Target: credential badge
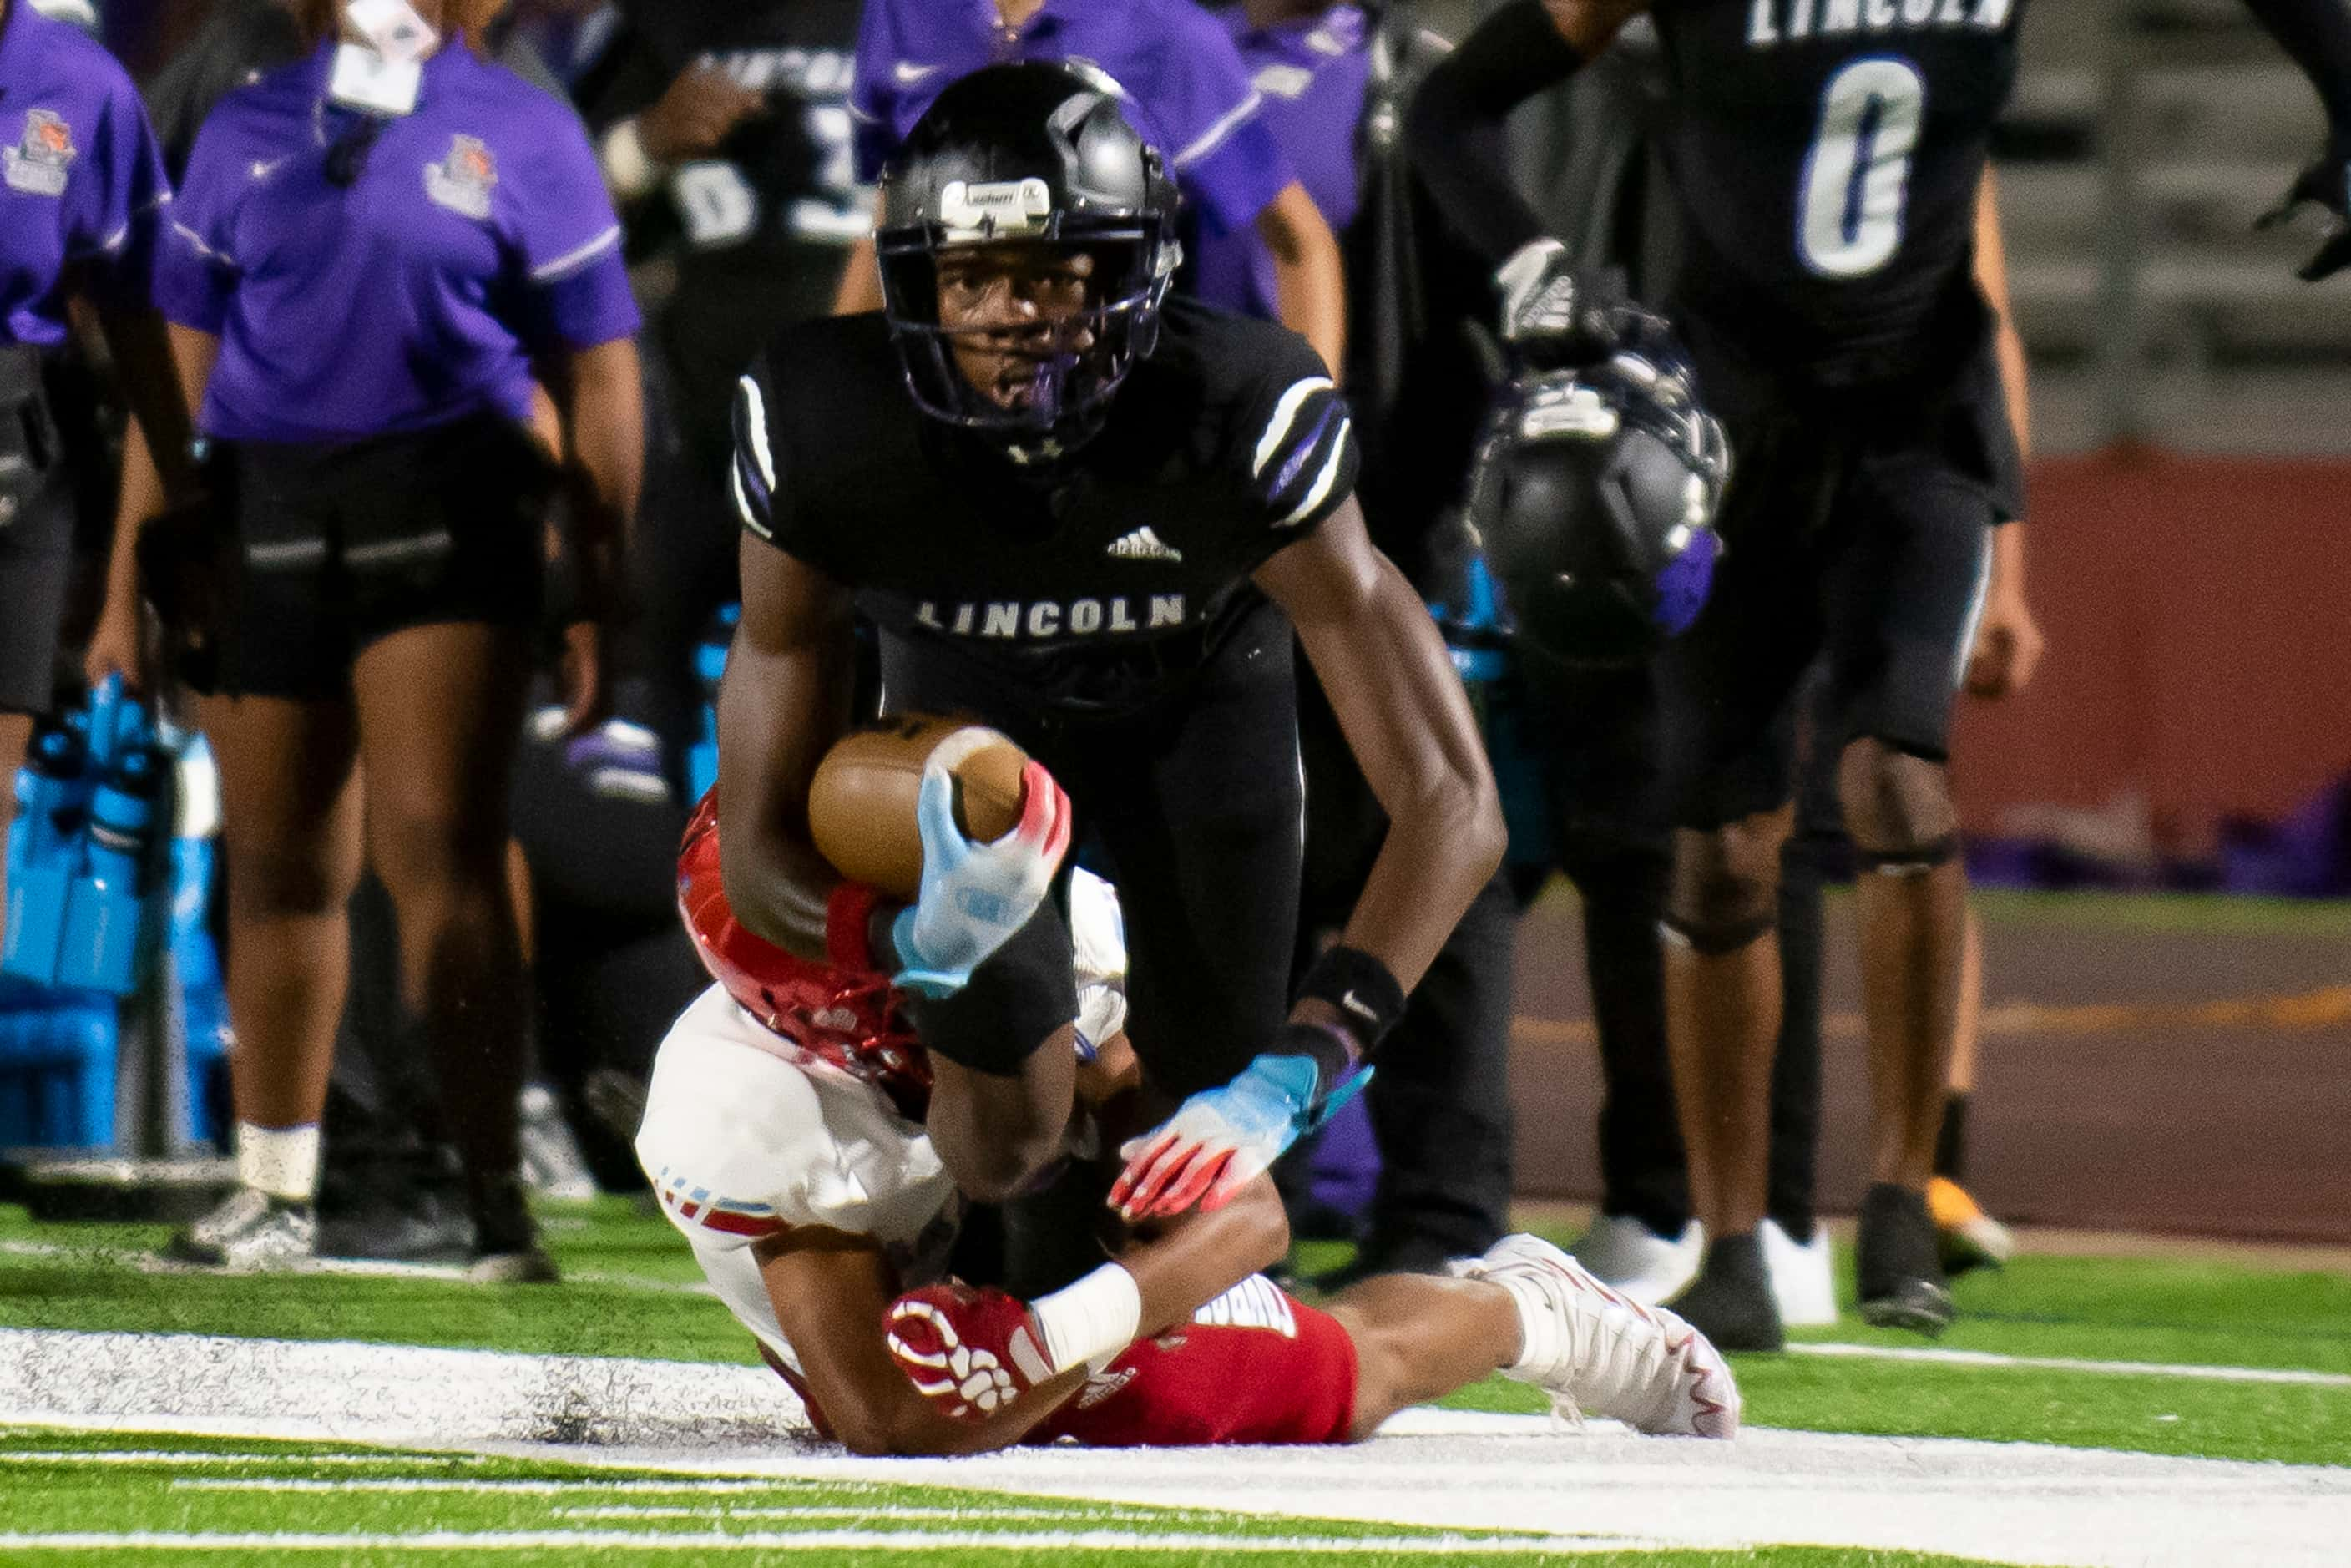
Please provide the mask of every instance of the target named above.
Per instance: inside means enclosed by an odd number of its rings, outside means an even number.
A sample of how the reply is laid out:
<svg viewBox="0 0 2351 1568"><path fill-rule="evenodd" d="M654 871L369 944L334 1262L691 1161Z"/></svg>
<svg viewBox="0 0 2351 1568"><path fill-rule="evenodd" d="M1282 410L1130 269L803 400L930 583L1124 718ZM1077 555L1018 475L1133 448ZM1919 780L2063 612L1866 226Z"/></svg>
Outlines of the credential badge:
<svg viewBox="0 0 2351 1568"><path fill-rule="evenodd" d="M27 111L24 131L17 145L0 152L0 164L5 164L5 181L10 188L30 194L58 197L66 191L68 167L78 155L68 123L54 110L36 107Z"/></svg>
<svg viewBox="0 0 2351 1568"><path fill-rule="evenodd" d="M450 152L441 162L426 166L424 173L427 194L436 204L477 221L489 217L491 193L498 180L495 157L481 139L459 133L454 137Z"/></svg>

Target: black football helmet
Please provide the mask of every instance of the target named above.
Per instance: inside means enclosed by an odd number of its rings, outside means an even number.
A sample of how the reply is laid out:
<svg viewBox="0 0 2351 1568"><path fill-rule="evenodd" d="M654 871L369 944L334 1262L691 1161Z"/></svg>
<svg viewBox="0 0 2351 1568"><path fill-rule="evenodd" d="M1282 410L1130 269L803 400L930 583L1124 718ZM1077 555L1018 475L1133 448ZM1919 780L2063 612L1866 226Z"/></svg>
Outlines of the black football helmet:
<svg viewBox="0 0 2351 1568"><path fill-rule="evenodd" d="M917 122L882 180L876 243L886 313L914 399L924 413L952 424L1000 436L1016 455L1047 455L1076 446L1095 433L1120 382L1156 344L1160 309L1182 254L1175 235L1178 196L1161 153L1137 132L1122 110L1123 89L1101 71L1081 64L1022 64L987 67L949 85ZM954 362L954 331L941 322L937 281L939 257L953 247L1010 243L1084 251L1093 258L1086 307L1057 326L1034 361L1033 384L1017 406L1006 407L973 388Z"/></svg>
<svg viewBox="0 0 2351 1568"><path fill-rule="evenodd" d="M1531 661L1576 667L1622 665L1643 659L1694 622L1707 597L1720 544L1711 527L1729 473L1729 452L1720 425L1698 403L1693 372L1662 322L1649 317L1607 360L1583 368L1531 374L1507 386L1499 397L1473 470L1469 514L1502 595L1513 647Z"/></svg>

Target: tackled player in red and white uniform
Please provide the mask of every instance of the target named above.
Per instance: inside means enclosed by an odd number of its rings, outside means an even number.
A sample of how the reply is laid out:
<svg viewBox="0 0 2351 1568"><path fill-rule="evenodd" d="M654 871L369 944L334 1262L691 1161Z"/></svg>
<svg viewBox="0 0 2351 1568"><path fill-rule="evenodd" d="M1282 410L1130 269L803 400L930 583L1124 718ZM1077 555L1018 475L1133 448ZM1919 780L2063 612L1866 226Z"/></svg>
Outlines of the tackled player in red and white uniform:
<svg viewBox="0 0 2351 1568"><path fill-rule="evenodd" d="M1276 1262L1289 1234L1270 1180L1260 1175L1219 1209L1138 1226L1113 1260L1069 1287L1029 1303L944 1276L963 1203L923 1127L929 1067L885 976L796 958L737 925L719 885L716 813L707 801L688 835L680 867L680 906L717 982L679 1019L659 1051L635 1149L663 1203L719 1296L805 1403L817 1429L862 1454L942 1455L1068 1439L1093 1446L1343 1442L1368 1437L1393 1413L1500 1371L1549 1391L1557 1408L1618 1419L1642 1431L1729 1438L1737 1431L1740 1401L1728 1365L1707 1341L1671 1312L1629 1302L1540 1239L1513 1235L1446 1278L1399 1274L1368 1279L1318 1311L1249 1271ZM1139 1070L1124 1041L1124 953L1116 894L1081 871L1071 887L1083 1109L1075 1140L1114 1152L1122 1113L1142 1115Z"/></svg>

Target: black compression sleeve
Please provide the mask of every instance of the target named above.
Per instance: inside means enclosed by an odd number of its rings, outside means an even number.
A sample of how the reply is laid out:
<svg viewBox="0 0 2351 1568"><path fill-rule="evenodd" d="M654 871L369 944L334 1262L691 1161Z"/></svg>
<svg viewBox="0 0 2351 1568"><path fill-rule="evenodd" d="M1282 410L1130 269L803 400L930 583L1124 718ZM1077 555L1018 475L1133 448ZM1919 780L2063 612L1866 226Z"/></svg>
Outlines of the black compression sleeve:
<svg viewBox="0 0 2351 1568"><path fill-rule="evenodd" d="M1560 34L1540 0L1513 0L1489 16L1428 76L1416 91L1407 120L1407 142L1412 160L1448 221L1489 260L1499 265L1528 242L1541 236L1544 225L1511 181L1503 124L1512 108L1533 94L1569 77L1585 62ZM2311 4L2314 0L2262 0L2269 5Z"/></svg>
<svg viewBox="0 0 2351 1568"><path fill-rule="evenodd" d="M2325 109L2338 145L2351 139L2351 7L2343 0L2245 0L2248 8L2312 80Z"/></svg>

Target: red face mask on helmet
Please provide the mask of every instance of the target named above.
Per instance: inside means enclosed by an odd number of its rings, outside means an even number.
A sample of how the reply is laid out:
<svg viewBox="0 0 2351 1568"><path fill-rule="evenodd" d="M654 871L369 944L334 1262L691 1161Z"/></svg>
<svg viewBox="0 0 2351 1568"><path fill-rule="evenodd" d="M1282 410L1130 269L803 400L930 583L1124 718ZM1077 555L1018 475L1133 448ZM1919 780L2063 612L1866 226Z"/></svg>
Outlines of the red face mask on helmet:
<svg viewBox="0 0 2351 1568"><path fill-rule="evenodd" d="M823 1061L883 1091L909 1121L923 1121L933 1080L926 1058L884 975L850 970L799 958L738 925L721 886L716 792L702 800L684 836L678 865L678 904L705 968L737 1003L776 1036L788 1055Z"/></svg>

